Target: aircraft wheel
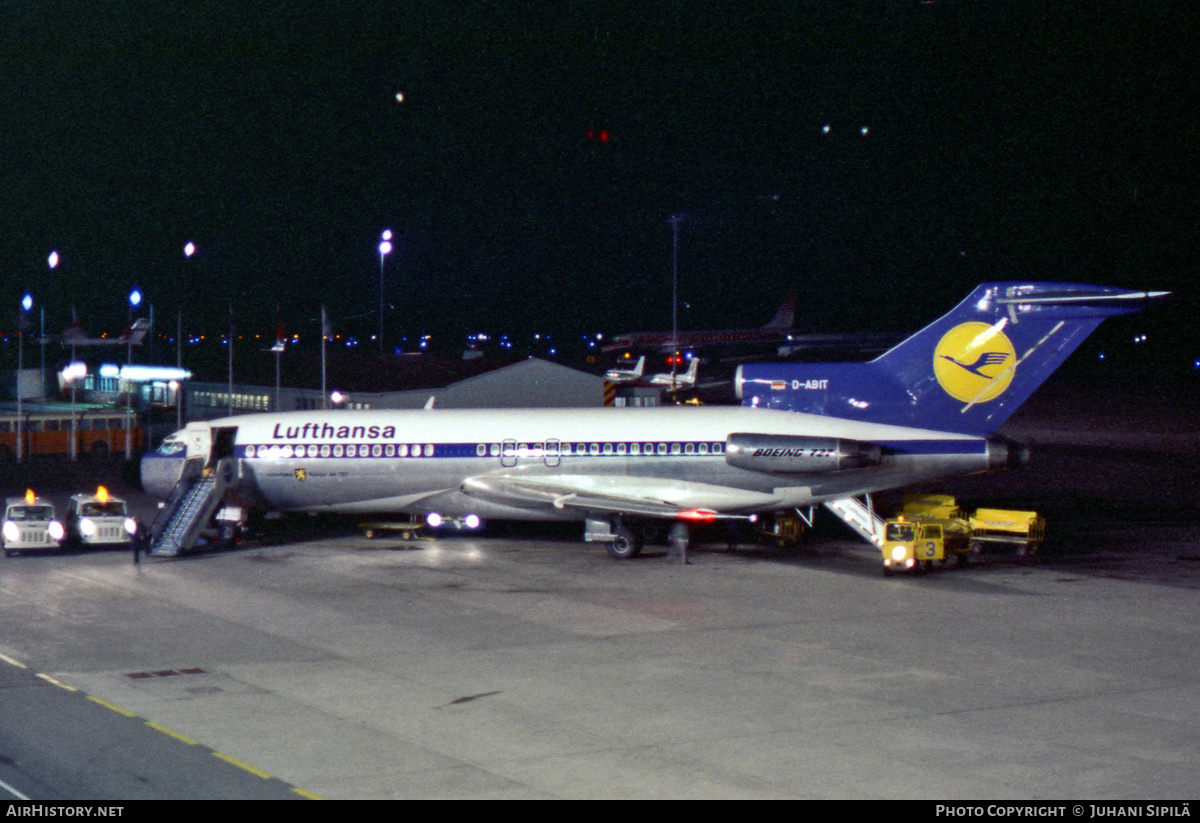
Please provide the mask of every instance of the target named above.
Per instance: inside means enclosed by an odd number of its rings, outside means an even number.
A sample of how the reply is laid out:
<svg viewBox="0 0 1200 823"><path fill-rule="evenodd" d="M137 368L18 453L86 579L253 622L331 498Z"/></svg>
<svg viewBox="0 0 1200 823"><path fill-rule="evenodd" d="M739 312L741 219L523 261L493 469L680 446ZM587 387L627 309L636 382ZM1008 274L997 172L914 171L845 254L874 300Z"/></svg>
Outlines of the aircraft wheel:
<svg viewBox="0 0 1200 823"><path fill-rule="evenodd" d="M623 560L635 558L640 554L642 547L641 543L630 529L623 527L617 529L614 533L614 539L607 544L607 550L610 556L616 559Z"/></svg>
<svg viewBox="0 0 1200 823"><path fill-rule="evenodd" d="M369 539L373 539L376 534L374 529L367 528L363 530L363 534L365 538Z"/></svg>

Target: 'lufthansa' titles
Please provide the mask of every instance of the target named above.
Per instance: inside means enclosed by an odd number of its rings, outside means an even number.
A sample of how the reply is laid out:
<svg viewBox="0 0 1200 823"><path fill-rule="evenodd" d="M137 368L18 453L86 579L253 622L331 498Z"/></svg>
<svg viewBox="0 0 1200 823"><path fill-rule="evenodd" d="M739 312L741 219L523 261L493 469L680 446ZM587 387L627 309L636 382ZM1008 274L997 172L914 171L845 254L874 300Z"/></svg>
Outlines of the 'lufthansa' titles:
<svg viewBox="0 0 1200 823"><path fill-rule="evenodd" d="M275 425L272 434L273 440L306 440L310 439L333 440L367 440L394 439L396 435L396 426L364 425L335 425L327 423L315 423L309 422L298 426Z"/></svg>

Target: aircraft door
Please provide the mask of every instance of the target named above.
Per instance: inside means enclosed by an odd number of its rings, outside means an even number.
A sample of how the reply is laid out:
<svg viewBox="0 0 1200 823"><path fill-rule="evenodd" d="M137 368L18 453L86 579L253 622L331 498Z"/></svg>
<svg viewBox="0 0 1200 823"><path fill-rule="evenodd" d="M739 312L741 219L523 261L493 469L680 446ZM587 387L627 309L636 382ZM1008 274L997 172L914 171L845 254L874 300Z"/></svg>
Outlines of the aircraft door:
<svg viewBox="0 0 1200 823"><path fill-rule="evenodd" d="M212 429L212 446L209 457L208 466L215 466L218 461L226 457L232 457L234 453L234 445L238 427L221 427Z"/></svg>
<svg viewBox="0 0 1200 823"><path fill-rule="evenodd" d="M553 468L558 466L560 461L561 443L558 439L548 439L544 445L544 460L547 467Z"/></svg>

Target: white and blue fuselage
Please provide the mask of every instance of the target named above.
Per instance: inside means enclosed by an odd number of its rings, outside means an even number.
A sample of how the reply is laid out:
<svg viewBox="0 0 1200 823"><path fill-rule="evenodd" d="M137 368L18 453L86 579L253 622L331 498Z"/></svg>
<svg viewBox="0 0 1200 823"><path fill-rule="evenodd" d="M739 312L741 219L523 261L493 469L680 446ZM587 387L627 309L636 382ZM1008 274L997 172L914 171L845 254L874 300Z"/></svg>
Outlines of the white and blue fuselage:
<svg viewBox="0 0 1200 823"><path fill-rule="evenodd" d="M192 424L142 461L146 490L165 497L179 476L189 436L194 458L219 440L218 431L230 438L227 455L239 461L240 493L271 509L350 513L387 512L543 520L581 520L589 511L665 517L692 510L739 514L788 508L942 476L992 468L1010 461L1008 445L997 439L742 407L666 407L648 409L336 411L248 415Z"/></svg>

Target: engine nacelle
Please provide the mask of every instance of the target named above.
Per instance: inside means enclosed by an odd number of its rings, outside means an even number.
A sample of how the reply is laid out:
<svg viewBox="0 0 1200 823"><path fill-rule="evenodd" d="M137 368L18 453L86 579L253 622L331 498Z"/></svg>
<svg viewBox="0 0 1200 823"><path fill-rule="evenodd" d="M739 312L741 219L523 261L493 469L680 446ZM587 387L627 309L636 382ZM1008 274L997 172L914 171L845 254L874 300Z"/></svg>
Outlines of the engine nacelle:
<svg viewBox="0 0 1200 823"><path fill-rule="evenodd" d="M837 471L877 465L881 462L881 447L874 444L838 438L742 433L733 433L727 438L725 458L729 465L753 471L776 473L804 473Z"/></svg>

